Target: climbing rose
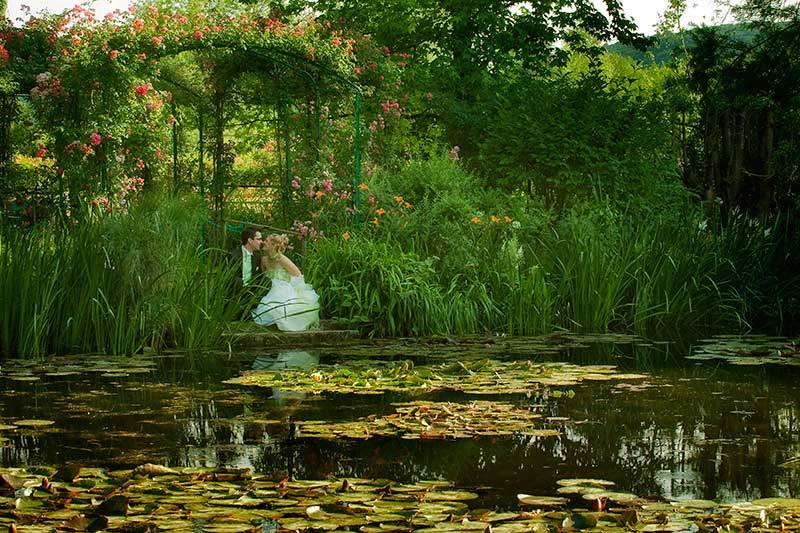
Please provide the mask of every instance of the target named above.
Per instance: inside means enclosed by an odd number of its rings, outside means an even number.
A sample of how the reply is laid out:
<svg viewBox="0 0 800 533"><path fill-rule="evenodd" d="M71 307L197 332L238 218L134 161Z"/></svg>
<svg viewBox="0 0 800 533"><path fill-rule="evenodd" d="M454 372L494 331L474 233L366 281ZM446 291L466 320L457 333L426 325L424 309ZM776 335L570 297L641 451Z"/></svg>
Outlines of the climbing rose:
<svg viewBox="0 0 800 533"><path fill-rule="evenodd" d="M90 136L90 141L93 146L96 146L100 144L102 140L102 136L98 133L97 132L93 132Z"/></svg>
<svg viewBox="0 0 800 533"><path fill-rule="evenodd" d="M150 83L146 83L148 84L143 84L138 86L134 89L136 96L141 96L139 97L146 95L151 88L152 87Z"/></svg>
<svg viewBox="0 0 800 533"><path fill-rule="evenodd" d="M112 50L109 52L109 56L111 60L114 60L118 58L119 52L116 50Z"/></svg>

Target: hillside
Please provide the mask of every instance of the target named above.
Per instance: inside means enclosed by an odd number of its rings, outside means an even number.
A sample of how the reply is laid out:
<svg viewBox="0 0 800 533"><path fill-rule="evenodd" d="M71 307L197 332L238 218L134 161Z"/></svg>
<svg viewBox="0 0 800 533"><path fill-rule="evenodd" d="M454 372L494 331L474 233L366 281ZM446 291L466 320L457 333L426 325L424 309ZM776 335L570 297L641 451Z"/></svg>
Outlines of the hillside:
<svg viewBox="0 0 800 533"><path fill-rule="evenodd" d="M656 44L652 47L644 51L618 43L608 45L607 49L611 52L630 57L646 65L663 65L669 63L675 53L679 53L684 46L690 48L694 46L694 42L691 29L676 33L671 33L655 36ZM746 26L735 24L718 25L719 30L744 43L751 43L756 35L756 31Z"/></svg>

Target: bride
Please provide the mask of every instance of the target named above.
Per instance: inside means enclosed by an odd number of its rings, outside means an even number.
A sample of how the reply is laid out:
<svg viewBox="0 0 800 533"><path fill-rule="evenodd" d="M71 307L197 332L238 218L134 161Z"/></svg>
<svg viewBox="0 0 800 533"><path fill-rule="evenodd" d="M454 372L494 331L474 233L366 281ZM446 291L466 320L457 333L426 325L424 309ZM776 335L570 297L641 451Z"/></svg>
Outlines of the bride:
<svg viewBox="0 0 800 533"><path fill-rule="evenodd" d="M296 265L284 254L289 238L284 235L271 235L265 240L262 248L261 269L272 281L271 288L253 312L253 317L256 323L267 326L275 324L281 331L303 331L319 327L319 297L311 285L305 283L303 275Z"/></svg>

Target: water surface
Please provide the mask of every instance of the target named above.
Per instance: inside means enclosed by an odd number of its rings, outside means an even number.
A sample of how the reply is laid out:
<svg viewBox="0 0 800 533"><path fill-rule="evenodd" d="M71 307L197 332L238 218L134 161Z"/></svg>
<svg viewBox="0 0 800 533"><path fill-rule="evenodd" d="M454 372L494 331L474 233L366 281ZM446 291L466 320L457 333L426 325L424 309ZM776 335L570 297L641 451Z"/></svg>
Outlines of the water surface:
<svg viewBox="0 0 800 533"><path fill-rule="evenodd" d="M0 464L4 466L79 463L124 469L148 462L174 466L233 466L302 479L337 477L384 478L406 483L428 478L447 480L461 487L479 488L486 505L509 508L515 504L516 493L553 494L558 478L603 478L616 482L617 489L647 496L711 499L724 502L779 496L800 498L800 469L780 465L800 455L800 368L781 366L734 366L725 362L685 360L691 347L646 343L625 337L602 343L571 338L509 345L506 350L502 341L472 342L465 345L389 342L329 349L192 356L172 355L155 357L142 373L126 373L122 362L111 359L93 368L121 367L124 371L60 372L50 376L5 362L0 392L0 425L23 419L47 419L55 423L42 429L0 430ZM448 359L489 357L510 360L524 358L591 364L615 364L622 370L649 374L648 387L625 387L615 381L583 383L561 389L572 394L497 395L479 398L509 401L536 411L562 432L558 437L511 436L455 440L409 440L385 437L362 440L290 439L290 421L323 420L334 422L393 412L392 403L411 399L398 393L373 396L336 395L320 396L269 389L246 389L221 383L247 369L306 368L319 364L342 363L354 357L370 359L376 366L398 359L413 359L417 365ZM413 398L467 402L475 397L453 393L439 393ZM57 359L50 363L57 370L69 360ZM41 379L21 381L28 375Z"/></svg>

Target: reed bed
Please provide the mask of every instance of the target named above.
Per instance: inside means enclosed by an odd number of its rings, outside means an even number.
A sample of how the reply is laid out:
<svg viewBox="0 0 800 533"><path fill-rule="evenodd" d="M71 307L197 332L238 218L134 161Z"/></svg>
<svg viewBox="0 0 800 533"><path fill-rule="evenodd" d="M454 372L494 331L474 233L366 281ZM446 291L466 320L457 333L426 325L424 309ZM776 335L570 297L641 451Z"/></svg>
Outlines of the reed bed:
<svg viewBox="0 0 800 533"><path fill-rule="evenodd" d="M64 233L56 233L40 228L36 231L6 231L0 245L0 350L4 356L35 357L48 354L96 352L114 354L132 354L147 348L176 347L194 349L216 345L228 323L238 316L240 303L230 294L232 271L222 258L221 251L206 247L203 242L204 217L202 207L176 201L163 205L143 205L130 214L81 224Z"/></svg>
<svg viewBox="0 0 800 533"><path fill-rule="evenodd" d="M778 329L796 318L800 275L785 262L797 248L785 229L785 221L774 221L767 226L742 216L732 220L725 228L702 228L690 221L587 216L577 211L544 224L535 231L478 232L467 222L460 227L450 211L446 224L430 221L431 243L422 233L395 228L392 233L353 231L349 241L334 236L310 243L303 261L307 278L320 293L323 316L347 322L377 336L415 336L487 333L534 335L560 330L587 332L634 332L650 336L682 334L686 331L744 331L753 327ZM208 214L202 204L180 200L144 203L131 213L81 224L63 233L41 226L34 230L6 230L0 238L0 356L38 357L56 353L133 354L147 349L178 348L196 350L219 345L225 329L256 301L231 293L233 271L224 259L226 251L205 246L204 231ZM444 232L453 240L435 256L432 241L445 238Z"/></svg>

